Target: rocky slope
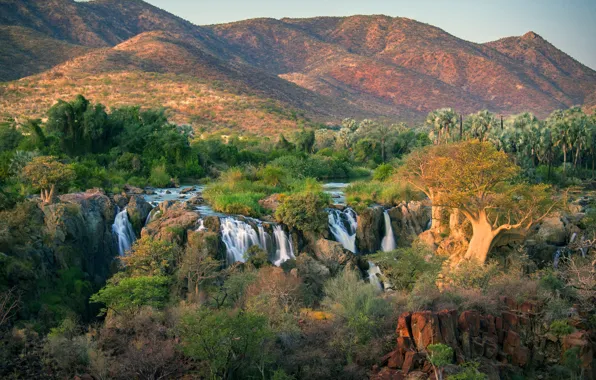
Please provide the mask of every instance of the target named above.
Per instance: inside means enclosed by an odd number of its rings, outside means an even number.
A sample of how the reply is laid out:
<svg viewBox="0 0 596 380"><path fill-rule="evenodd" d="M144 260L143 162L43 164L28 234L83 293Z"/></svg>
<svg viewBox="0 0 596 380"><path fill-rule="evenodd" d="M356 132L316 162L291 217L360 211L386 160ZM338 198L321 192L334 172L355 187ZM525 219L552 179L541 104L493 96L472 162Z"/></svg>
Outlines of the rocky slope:
<svg viewBox="0 0 596 380"><path fill-rule="evenodd" d="M11 79L46 70L50 65L65 62L50 72L65 78L81 76L107 81L108 74L126 75L132 73L170 74L179 76L166 78L175 88L187 85L189 78L210 82L210 88L216 87L213 81L222 82L234 91L264 99L273 99L287 106L306 111L310 117L320 121L337 122L344 117L370 117L404 121L420 121L432 109L450 106L463 113L471 113L484 108L507 115L529 110L543 118L555 109L583 103L590 110L596 103L596 72L573 59L533 32L484 44L477 44L462 40L438 28L406 18L381 16L323 17L307 19L257 19L221 25L197 26L139 0L126 1L104 0L77 2L70 0L0 0L0 25L26 28L26 34L49 38L47 44L28 46L23 40L2 45L0 51L12 55L25 50L28 54L11 61L41 62L24 66L12 64L1 73L3 79ZM24 116L40 116L32 107L22 107L22 99L31 97L24 87L16 84L2 90L3 107ZM41 75L31 79L28 86L56 88L40 100L50 103L64 94L68 87ZM74 83L78 90L114 93L124 89L125 84L97 91L97 84ZM195 116L173 110L178 119L191 124ZM44 50L59 52L51 60L39 58ZM84 48L97 50L73 60ZM73 44L68 53L57 41ZM248 125L248 129L259 130L263 126ZM177 95L173 88L166 88L170 94ZM224 108L241 107L240 102ZM117 103L107 98L108 107Z"/></svg>

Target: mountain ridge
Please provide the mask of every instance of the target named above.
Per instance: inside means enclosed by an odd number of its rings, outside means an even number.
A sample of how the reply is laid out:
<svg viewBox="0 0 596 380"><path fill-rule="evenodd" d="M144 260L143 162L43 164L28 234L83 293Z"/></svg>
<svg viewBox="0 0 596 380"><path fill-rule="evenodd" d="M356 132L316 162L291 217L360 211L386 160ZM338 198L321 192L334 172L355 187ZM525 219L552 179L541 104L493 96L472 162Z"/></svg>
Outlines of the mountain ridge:
<svg viewBox="0 0 596 380"><path fill-rule="evenodd" d="M407 18L382 15L357 15L345 17L286 18L260 18L221 24L198 26L140 0L129 1L101 0L78 2L71 0L0 0L0 24L5 28L27 28L29 34L44 35L54 51L64 50L63 42L71 46L72 54L57 55L56 59L27 66L18 72L0 72L0 80L16 79L33 74L30 80L46 80L53 75L110 75L116 72L141 72L193 76L207 80L223 81L235 88L250 94L254 93L304 111L317 120L336 123L343 117L366 117L405 121L419 121L432 109L451 106L464 114L486 109L508 115L530 110L542 118L553 110L579 104L590 108L596 104L596 72L566 54L534 32L480 44L462 40L437 27ZM35 51L18 58L26 62L28 55L35 61ZM19 43L1 49L20 51Z"/></svg>

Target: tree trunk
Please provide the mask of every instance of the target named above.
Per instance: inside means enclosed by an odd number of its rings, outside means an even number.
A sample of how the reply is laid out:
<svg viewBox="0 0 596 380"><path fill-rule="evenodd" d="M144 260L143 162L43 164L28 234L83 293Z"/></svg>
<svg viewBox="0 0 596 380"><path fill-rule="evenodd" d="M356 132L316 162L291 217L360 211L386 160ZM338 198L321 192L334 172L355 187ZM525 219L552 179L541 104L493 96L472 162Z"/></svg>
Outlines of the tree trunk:
<svg viewBox="0 0 596 380"><path fill-rule="evenodd" d="M563 170L563 174L565 178L566 170L567 154L567 150L565 146L563 146L564 161Z"/></svg>
<svg viewBox="0 0 596 380"><path fill-rule="evenodd" d="M450 215L449 224L450 236L456 239L459 239L465 237L465 232L464 234L463 226L465 219L463 215L459 209L453 209Z"/></svg>
<svg viewBox="0 0 596 380"><path fill-rule="evenodd" d="M439 206L436 206L432 205L431 210L431 231L440 234L442 233L442 214L443 208Z"/></svg>
<svg viewBox="0 0 596 380"><path fill-rule="evenodd" d="M495 235L494 235L492 227L485 215L481 214L478 219L471 221L473 231L473 235L469 243L468 249L466 253L465 258L474 262L480 265L484 264L492 246Z"/></svg>

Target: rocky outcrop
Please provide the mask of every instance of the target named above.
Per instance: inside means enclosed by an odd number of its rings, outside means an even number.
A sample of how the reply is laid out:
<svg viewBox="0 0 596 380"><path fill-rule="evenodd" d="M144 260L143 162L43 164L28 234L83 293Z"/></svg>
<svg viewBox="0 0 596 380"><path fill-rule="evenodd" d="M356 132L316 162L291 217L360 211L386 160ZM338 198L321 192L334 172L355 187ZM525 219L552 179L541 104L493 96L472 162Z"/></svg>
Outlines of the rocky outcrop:
<svg viewBox="0 0 596 380"><path fill-rule="evenodd" d="M393 230L396 237L397 244L402 247L409 246L417 237L419 235L426 230L431 217L431 209L429 205L419 201L411 201L413 202L402 203L393 208L388 211L391 221Z"/></svg>
<svg viewBox="0 0 596 380"><path fill-rule="evenodd" d="M503 296L501 301L505 311L498 315L486 315L474 310L459 313L454 310L410 312L403 313L398 320L396 332L397 338L395 350L383 357L381 363L384 368L375 368L374 379L393 379L408 378L408 374L419 370L431 376L432 368L428 362L426 354L428 345L440 343L450 346L454 352L453 362L461 364L467 361L475 360L480 362L482 371L489 374L489 378L499 378L499 370L531 367L535 368L560 362L563 352L577 346L581 363L588 380L596 378L594 357L593 337L586 331L581 331L559 338L547 331L538 318L539 305L529 302L519 304Z"/></svg>
<svg viewBox="0 0 596 380"><path fill-rule="evenodd" d="M314 252L315 258L322 264L328 268L331 273L336 273L343 267L349 263L355 261L355 257L351 252L347 250L338 242L325 239L320 239L315 242Z"/></svg>
<svg viewBox="0 0 596 380"><path fill-rule="evenodd" d="M173 203L166 201L159 205L160 216L152 220L142 229L141 236L151 236L155 238L168 241L182 245L186 243L188 230L197 230L197 222L200 216L198 212L188 207L187 203Z"/></svg>
<svg viewBox="0 0 596 380"><path fill-rule="evenodd" d="M142 196L138 195L131 196L126 209L131 223L138 236L143 227L148 216L153 208Z"/></svg>
<svg viewBox="0 0 596 380"><path fill-rule="evenodd" d="M367 253L373 253L379 250L384 229L383 228L383 209L380 207L368 207L358 214L357 220L358 224L356 234L356 241L358 252L366 254Z"/></svg>

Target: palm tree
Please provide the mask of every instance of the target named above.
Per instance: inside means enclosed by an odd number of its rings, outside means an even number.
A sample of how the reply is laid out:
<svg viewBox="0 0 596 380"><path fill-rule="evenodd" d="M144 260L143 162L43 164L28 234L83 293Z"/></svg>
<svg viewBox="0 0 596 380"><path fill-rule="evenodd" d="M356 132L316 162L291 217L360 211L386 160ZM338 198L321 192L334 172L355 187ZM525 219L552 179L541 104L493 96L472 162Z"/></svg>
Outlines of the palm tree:
<svg viewBox="0 0 596 380"><path fill-rule="evenodd" d="M443 142L448 142L450 139L450 131L456 127L458 123L458 116L456 112L451 108L444 108L433 111L429 113L426 120L426 124L430 126L433 130L433 133L436 135L435 144L440 144Z"/></svg>

